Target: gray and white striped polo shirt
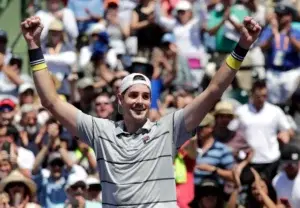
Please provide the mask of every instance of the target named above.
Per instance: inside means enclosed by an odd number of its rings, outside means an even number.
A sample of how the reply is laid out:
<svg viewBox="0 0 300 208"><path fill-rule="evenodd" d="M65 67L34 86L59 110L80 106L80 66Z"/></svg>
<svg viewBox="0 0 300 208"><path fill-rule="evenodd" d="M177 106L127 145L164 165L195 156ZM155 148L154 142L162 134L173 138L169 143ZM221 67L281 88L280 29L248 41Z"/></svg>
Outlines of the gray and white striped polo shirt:
<svg viewBox="0 0 300 208"><path fill-rule="evenodd" d="M93 148L96 154L103 190L102 194L104 207L135 207L176 208L176 193L173 164L173 157L177 149L187 140L191 138L191 134L186 131L184 120L184 114L183 110L179 110L162 118L156 122L147 121L143 127L134 134L129 134L123 130L123 121L119 122L115 122L90 116L79 111L77 118L78 133L83 140Z"/></svg>

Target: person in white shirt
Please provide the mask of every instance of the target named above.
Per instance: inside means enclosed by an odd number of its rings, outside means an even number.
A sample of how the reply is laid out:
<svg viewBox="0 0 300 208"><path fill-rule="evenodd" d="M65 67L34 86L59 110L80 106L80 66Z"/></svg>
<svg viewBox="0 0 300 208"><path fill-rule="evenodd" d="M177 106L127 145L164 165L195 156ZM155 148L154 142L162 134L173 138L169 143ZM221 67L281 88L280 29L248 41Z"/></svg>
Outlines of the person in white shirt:
<svg viewBox="0 0 300 208"><path fill-rule="evenodd" d="M273 180L272 183L276 191L278 198L281 202L283 204L287 207L291 207L296 208L300 207L300 172L299 174L300 149L294 145L285 145L287 146L283 149L281 158L283 165L283 169L276 176Z"/></svg>
<svg viewBox="0 0 300 208"><path fill-rule="evenodd" d="M253 167L261 174L265 176L266 178L271 179L276 175L280 156L280 143L288 143L290 139L290 129L291 127L284 112L277 106L266 102L268 92L265 81L258 80L254 83L251 92L252 94L249 103L237 108L236 114L238 118L239 128L247 142L254 152L254 155L251 162Z"/></svg>
<svg viewBox="0 0 300 208"><path fill-rule="evenodd" d="M36 13L37 16L41 18L41 22L43 23L44 27L41 37L42 42L48 41L47 40L47 38L49 31L50 24L56 19L62 21L65 31L67 34L70 42L73 42L78 36L78 29L76 20L73 11L68 8L61 8L62 2L61 0L46 0L47 10L41 10Z"/></svg>

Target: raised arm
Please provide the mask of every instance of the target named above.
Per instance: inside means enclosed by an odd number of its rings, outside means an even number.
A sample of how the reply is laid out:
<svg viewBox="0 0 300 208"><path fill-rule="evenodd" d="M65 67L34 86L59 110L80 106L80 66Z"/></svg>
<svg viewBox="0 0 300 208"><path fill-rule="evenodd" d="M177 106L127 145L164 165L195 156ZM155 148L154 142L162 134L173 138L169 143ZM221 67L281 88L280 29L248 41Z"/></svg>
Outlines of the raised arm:
<svg viewBox="0 0 300 208"><path fill-rule="evenodd" d="M226 89L231 83L235 76L243 60L246 55L247 51L257 38L262 28L250 17L246 17L241 31L241 37L239 42L235 50L227 58L215 75L209 85L204 92L197 96L192 103L186 106L184 110L184 116L186 128L187 131L193 131L199 124L207 113L211 110L214 105L221 97L223 93Z"/></svg>
<svg viewBox="0 0 300 208"><path fill-rule="evenodd" d="M78 136L76 123L78 110L70 104L61 100L58 96L51 77L47 69L47 65L45 63L42 52L40 48L40 36L43 29L43 26L40 21L40 17L30 17L21 23L21 27L23 35L28 45L29 51L29 56L32 67L34 83L41 101L42 105L52 113L58 121L67 128L74 136Z"/></svg>

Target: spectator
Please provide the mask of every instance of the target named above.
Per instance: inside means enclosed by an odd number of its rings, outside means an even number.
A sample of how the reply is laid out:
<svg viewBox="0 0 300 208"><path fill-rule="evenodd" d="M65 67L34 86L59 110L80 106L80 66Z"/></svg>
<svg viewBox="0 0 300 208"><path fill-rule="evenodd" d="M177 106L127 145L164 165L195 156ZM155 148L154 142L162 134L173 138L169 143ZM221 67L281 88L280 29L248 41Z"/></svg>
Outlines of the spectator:
<svg viewBox="0 0 300 208"><path fill-rule="evenodd" d="M2 29L0 29L0 55L4 57L1 57L0 65L1 69L3 64L5 65L8 64L12 56L12 54L10 50L7 46L8 45L8 41L7 32Z"/></svg>
<svg viewBox="0 0 300 208"><path fill-rule="evenodd" d="M300 63L299 59L300 43L300 32L291 25L292 22L297 13L291 5L285 3L281 3L275 7L275 14L271 21L271 25L265 29L262 33L259 41L259 45L266 54L266 62L267 72L266 76L269 92L268 98L271 103L278 104L285 104L297 88L300 75Z"/></svg>
<svg viewBox="0 0 300 208"><path fill-rule="evenodd" d="M15 167L13 166L15 165L13 161L13 157L10 156L8 152L4 150L3 152L3 149L0 153L0 179L2 180L8 176Z"/></svg>
<svg viewBox="0 0 300 208"><path fill-rule="evenodd" d="M233 168L234 163L234 159L232 153L228 147L221 143L215 140L213 136L214 118L211 114L208 114L203 120L200 124L196 131L197 141L198 145L197 150L198 154L196 160L196 165L194 174L195 180L195 185L199 185L205 177L212 177L219 181L223 183L225 180L229 181L233 181L233 177L231 169Z"/></svg>
<svg viewBox="0 0 300 208"><path fill-rule="evenodd" d="M95 108L96 116L100 118L106 119L110 119L113 113L114 109L113 110L113 105L109 96L107 95L109 94L99 94L95 99Z"/></svg>
<svg viewBox="0 0 300 208"><path fill-rule="evenodd" d="M0 191L4 191L8 193L9 196L10 206L15 207L33 208L37 208L42 207L34 202L34 198L36 193L37 188L35 183L29 178L25 177L22 173L17 170L16 170L12 172L4 179L0 181Z"/></svg>
<svg viewBox="0 0 300 208"><path fill-rule="evenodd" d="M25 104L34 104L35 102L36 96L35 92L35 88L33 84L31 83L24 83L20 85L18 89L19 101L19 107L21 107Z"/></svg>
<svg viewBox="0 0 300 208"><path fill-rule="evenodd" d="M48 41L44 49L44 57L49 67L50 72L54 74L61 83L62 81L61 87L58 91L58 93L66 96L66 97L70 96L70 88L69 83L67 79L68 75L74 70L75 70L74 66L76 59L76 55L74 51L74 47L66 41L63 23L59 20L55 19L49 24L49 30Z"/></svg>
<svg viewBox="0 0 300 208"><path fill-rule="evenodd" d="M121 56L126 54L126 49L125 42L126 38L130 36L130 30L129 25L124 25L120 24L122 23L118 14L119 10L119 1L117 0L107 0L106 3L107 7L106 5L105 23L107 31L109 35L110 39L109 43L112 48L116 51L117 55Z"/></svg>
<svg viewBox="0 0 300 208"><path fill-rule="evenodd" d="M230 102L226 101L221 101L216 104L214 113L215 119L215 125L213 134L215 139L231 148L232 151L234 156L237 156L239 150L245 150L249 149L249 147L243 136L239 130L237 130L233 127L235 122L234 117L235 119L235 115L233 106Z"/></svg>
<svg viewBox="0 0 300 208"><path fill-rule="evenodd" d="M57 141L51 140L48 144L43 146L43 147L37 156L34 165L32 172L33 178L37 185L38 195L38 200L42 207L53 207L58 206L65 203L66 198L65 187L66 181L71 170L73 165L68 157L68 154L65 149L59 147L59 143ZM50 148L54 148L60 152L53 152L49 155L47 163L49 166L45 169L40 169L40 166L50 149ZM67 169L65 171L64 167L66 165Z"/></svg>
<svg viewBox="0 0 300 208"><path fill-rule="evenodd" d="M190 207L193 208L224 208L225 206L222 190L222 188L218 183L217 181L209 179L204 179L200 184L195 187L195 197L193 201L191 202Z"/></svg>
<svg viewBox="0 0 300 208"><path fill-rule="evenodd" d="M261 174L269 180L271 180L276 174L279 163L280 153L279 142L286 144L290 141L290 126L284 113L279 107L269 103L266 101L268 94L268 92L265 81L258 81L253 84L251 92L251 98L248 104L245 104L237 109L236 112L239 122L239 127L246 141L254 152L254 155L251 162L254 168Z"/></svg>
<svg viewBox="0 0 300 208"><path fill-rule="evenodd" d="M101 191L102 189L99 178L94 176L89 176L86 181L87 185L87 190L86 199L90 201L102 202L102 195Z"/></svg>
<svg viewBox="0 0 300 208"><path fill-rule="evenodd" d="M87 175L86 173L78 174L72 173L69 177L65 188L67 193L68 199L65 205L65 207L70 208L80 207L91 208L102 207L101 203L96 201L90 201L85 199L85 195L87 188L86 179L87 181Z"/></svg>
<svg viewBox="0 0 300 208"><path fill-rule="evenodd" d="M136 35L138 43L138 52L137 56L142 57L149 59L151 54L154 47L158 46L161 40L163 33L162 29L155 23L155 18L154 14L155 2L154 0L141 0L138 5L132 13L131 26L130 24L131 32L131 33Z"/></svg>
<svg viewBox="0 0 300 208"><path fill-rule="evenodd" d="M300 183L299 165L300 157L300 152L299 148L293 145L286 145L282 152L282 154L281 159L283 164L283 168L276 176L273 180L273 185L275 189L278 196L278 198L281 202L281 203L287 207L299 207L300 205L300 189L299 191Z"/></svg>
<svg viewBox="0 0 300 208"><path fill-rule="evenodd" d="M67 35L67 40L65 41L72 43L77 38L78 34L78 30L76 20L73 11L68 8L64 8L61 0L46 0L46 5L47 9L45 10L41 10L36 13L36 16L40 17L44 27L43 31L41 35L41 39L43 42L47 42L47 38L51 24L55 19L62 21L63 26L65 31Z"/></svg>

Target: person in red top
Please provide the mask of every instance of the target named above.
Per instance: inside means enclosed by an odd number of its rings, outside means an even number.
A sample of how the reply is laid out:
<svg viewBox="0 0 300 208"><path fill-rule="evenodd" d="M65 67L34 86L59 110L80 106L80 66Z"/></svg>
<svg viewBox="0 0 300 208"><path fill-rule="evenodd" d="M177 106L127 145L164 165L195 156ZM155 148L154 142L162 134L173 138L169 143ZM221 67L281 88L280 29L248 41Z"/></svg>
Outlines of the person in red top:
<svg viewBox="0 0 300 208"><path fill-rule="evenodd" d="M189 208L189 203L193 200L194 196L194 175L195 161L197 154L195 146L196 144L196 139L192 139L188 141L179 149L178 154L182 157L185 164L187 173L186 176L186 182L184 183L176 183L177 203L180 208Z"/></svg>

